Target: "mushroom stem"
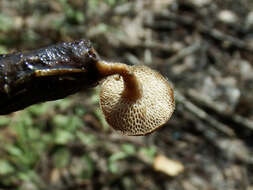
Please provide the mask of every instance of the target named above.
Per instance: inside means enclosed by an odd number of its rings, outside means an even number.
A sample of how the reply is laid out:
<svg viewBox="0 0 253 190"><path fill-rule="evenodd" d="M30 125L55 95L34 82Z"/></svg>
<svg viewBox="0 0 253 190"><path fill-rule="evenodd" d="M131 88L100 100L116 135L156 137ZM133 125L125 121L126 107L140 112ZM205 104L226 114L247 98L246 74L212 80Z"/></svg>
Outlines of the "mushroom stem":
<svg viewBox="0 0 253 190"><path fill-rule="evenodd" d="M130 66L120 63L115 63L103 61L99 61L97 62L96 63L96 67L103 78L111 75L118 74L121 76L122 76L124 83L124 90L122 94L122 97L130 101L137 101L142 95L142 87L140 83L134 74L131 70Z"/></svg>

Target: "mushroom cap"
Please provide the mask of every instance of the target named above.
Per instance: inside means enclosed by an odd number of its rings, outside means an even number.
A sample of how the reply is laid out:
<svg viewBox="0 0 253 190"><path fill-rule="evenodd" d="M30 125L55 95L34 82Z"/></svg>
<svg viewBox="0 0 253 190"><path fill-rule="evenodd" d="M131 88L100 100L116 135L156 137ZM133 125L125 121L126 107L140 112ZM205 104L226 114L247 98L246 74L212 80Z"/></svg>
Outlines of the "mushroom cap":
<svg viewBox="0 0 253 190"><path fill-rule="evenodd" d="M170 118L175 108L175 106L173 90L166 79L162 75L155 71L145 66L132 66L128 69L135 75L137 80L140 84L142 88L142 96L136 100L122 96L124 89L124 82L122 77L118 75L113 75L106 78L102 85L102 89L100 95L100 105L106 120L110 126L119 131L125 135L137 136L138 135L145 135L150 133L157 129L167 122Z"/></svg>

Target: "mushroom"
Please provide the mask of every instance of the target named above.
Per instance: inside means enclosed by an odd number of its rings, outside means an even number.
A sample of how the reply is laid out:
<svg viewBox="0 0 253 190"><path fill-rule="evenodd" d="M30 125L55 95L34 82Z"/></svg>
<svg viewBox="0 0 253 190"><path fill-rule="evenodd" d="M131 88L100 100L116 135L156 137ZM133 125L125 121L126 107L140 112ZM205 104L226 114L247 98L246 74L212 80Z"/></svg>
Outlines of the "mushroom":
<svg viewBox="0 0 253 190"><path fill-rule="evenodd" d="M107 121L113 128L127 135L144 135L152 132L164 124L171 116L175 106L172 88L164 78L158 73L145 66L130 66L120 63L112 63L101 60L89 41L85 40L63 43L50 46L29 52L0 55L0 114L6 114L23 109L33 104L41 102L59 99L83 90L97 85L101 79L104 80L100 96L100 105Z"/></svg>
<svg viewBox="0 0 253 190"><path fill-rule="evenodd" d="M100 94L100 106L107 122L111 127L125 135L137 136L149 134L164 125L170 118L175 108L175 104L173 90L166 79L159 73L145 66L130 66L120 63L109 63L105 61L97 61L96 66L101 76L105 77Z"/></svg>

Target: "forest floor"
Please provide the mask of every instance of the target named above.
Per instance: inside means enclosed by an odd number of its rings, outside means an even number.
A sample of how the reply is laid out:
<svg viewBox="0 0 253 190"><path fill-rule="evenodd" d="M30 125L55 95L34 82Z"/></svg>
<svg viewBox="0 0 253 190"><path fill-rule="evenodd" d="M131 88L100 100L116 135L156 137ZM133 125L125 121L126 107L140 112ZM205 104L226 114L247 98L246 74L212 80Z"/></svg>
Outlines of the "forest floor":
<svg viewBox="0 0 253 190"><path fill-rule="evenodd" d="M33 190L41 189L56 190L101 189L105 190L128 189L152 190L156 189L191 190L253 190L253 36L253 0L240 1L230 0L122 0L89 0L85 1L77 0L59 0L55 1L45 0L26 0L18 1L0 0L0 53L26 51L65 41L84 39L91 40L95 48L102 58L113 61L118 61L132 65L145 64L161 72L175 88L176 109L170 121L162 128L150 135L142 137L129 137L118 134L107 125L99 108L99 87L88 91L79 93L62 100L36 105L7 116L0 116L0 189L10 189Z"/></svg>

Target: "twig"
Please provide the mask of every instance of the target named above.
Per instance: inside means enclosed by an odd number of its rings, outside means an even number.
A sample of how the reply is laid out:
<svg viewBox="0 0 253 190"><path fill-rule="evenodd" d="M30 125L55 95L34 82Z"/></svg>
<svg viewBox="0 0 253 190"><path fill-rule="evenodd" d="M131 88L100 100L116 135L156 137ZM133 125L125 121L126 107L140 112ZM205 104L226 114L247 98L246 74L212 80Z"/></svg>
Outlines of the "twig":
<svg viewBox="0 0 253 190"><path fill-rule="evenodd" d="M200 104L207 107L209 109L213 111L222 117L226 119L235 123L240 126L248 129L252 131L253 131L253 121L250 120L239 115L235 113L223 112L225 111L221 108L220 108L218 104L205 97L199 93L193 90L189 90L187 93L187 95L195 101Z"/></svg>
<svg viewBox="0 0 253 190"><path fill-rule="evenodd" d="M176 101L182 104L185 108L186 109L199 118L204 121L207 122L213 127L217 130L228 136L232 137L236 135L235 134L234 131L227 126L222 123L218 121L214 118L208 114L203 110L194 104L185 97L180 93L177 90L176 95Z"/></svg>
<svg viewBox="0 0 253 190"><path fill-rule="evenodd" d="M178 52L178 53L167 60L166 63L170 65L174 64L181 60L185 57L192 54L200 49L201 45L201 43L199 42L197 42L192 45L185 48L184 48Z"/></svg>
<svg viewBox="0 0 253 190"><path fill-rule="evenodd" d="M225 34L222 32L216 29L211 29L203 25L199 25L199 28L201 32L210 36L216 39L217 40L225 42L229 43L228 44L228 45L234 46L240 49L243 49L249 51L253 51L253 48L248 45L243 41L237 38L227 34Z"/></svg>
<svg viewBox="0 0 253 190"><path fill-rule="evenodd" d="M163 51L169 53L175 53L176 50L171 46L169 45L165 45L165 44L153 41L151 42L147 42L139 43L132 45L130 45L126 43L120 44L123 46L127 46L125 47L134 49L138 48L143 49L147 49Z"/></svg>
<svg viewBox="0 0 253 190"><path fill-rule="evenodd" d="M172 13L164 12L163 12L156 16L157 19L161 19L172 20L176 22L184 25L189 27L193 27L197 28L200 32L201 33L208 35L217 40L225 42L232 46L236 47L240 49L246 50L252 52L253 52L253 47L244 42L244 41L237 38L228 34L226 34L221 31L216 29L210 28L210 26L207 26L201 23L198 23L195 27L194 24L195 20L192 18L180 15L176 15Z"/></svg>

